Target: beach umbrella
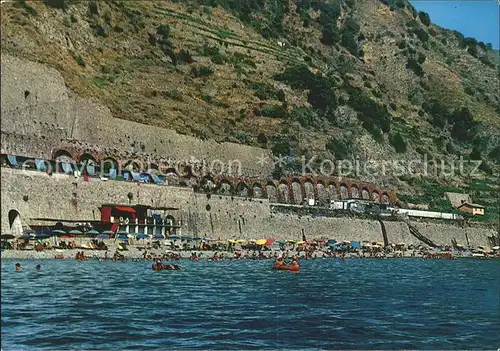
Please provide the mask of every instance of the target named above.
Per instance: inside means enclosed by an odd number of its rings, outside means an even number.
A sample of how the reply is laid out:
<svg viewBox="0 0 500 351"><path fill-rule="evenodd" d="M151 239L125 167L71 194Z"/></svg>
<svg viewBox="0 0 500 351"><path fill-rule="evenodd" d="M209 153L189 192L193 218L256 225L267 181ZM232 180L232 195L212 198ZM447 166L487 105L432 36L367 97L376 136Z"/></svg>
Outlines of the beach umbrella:
<svg viewBox="0 0 500 351"><path fill-rule="evenodd" d="M178 236L169 236L169 239L172 240L180 240L180 237Z"/></svg>
<svg viewBox="0 0 500 351"><path fill-rule="evenodd" d="M90 230L86 233L89 235L98 235L99 233L97 230L93 229L91 230Z"/></svg>
<svg viewBox="0 0 500 351"><path fill-rule="evenodd" d="M66 233L65 231L61 230L52 230L52 234L57 235L65 235Z"/></svg>
<svg viewBox="0 0 500 351"><path fill-rule="evenodd" d="M202 239L199 237L194 237L193 240L195 241L199 241Z"/></svg>
<svg viewBox="0 0 500 351"><path fill-rule="evenodd" d="M83 234L83 232L79 230L74 229L70 231L69 230L69 234L72 234L79 235Z"/></svg>
<svg viewBox="0 0 500 351"><path fill-rule="evenodd" d="M36 233L35 231L31 229L26 229L28 230L24 230L23 233L27 235L31 234L35 234Z"/></svg>
<svg viewBox="0 0 500 351"><path fill-rule="evenodd" d="M266 241L265 246L270 246L277 240L274 238L268 238Z"/></svg>
<svg viewBox="0 0 500 351"><path fill-rule="evenodd" d="M256 241L256 244L260 246L262 246L266 244L267 243L267 239L260 239Z"/></svg>
<svg viewBox="0 0 500 351"><path fill-rule="evenodd" d="M141 233L137 235L136 238L140 240L143 239L149 239L150 237L150 236L146 234Z"/></svg>
<svg viewBox="0 0 500 351"><path fill-rule="evenodd" d="M124 237L120 236L121 237L117 237L117 240L124 241L122 242L127 242L128 241L128 237Z"/></svg>
<svg viewBox="0 0 500 351"><path fill-rule="evenodd" d="M98 239L109 239L109 234L102 233L98 235L95 237Z"/></svg>
<svg viewBox="0 0 500 351"><path fill-rule="evenodd" d="M50 235L48 234L36 234L35 237L37 239L45 239L50 237Z"/></svg>
<svg viewBox="0 0 500 351"><path fill-rule="evenodd" d="M15 237L14 235L10 234L3 234L2 236L1 234L1 239L5 240L14 239Z"/></svg>
<svg viewBox="0 0 500 351"><path fill-rule="evenodd" d="M34 239L34 236L32 235L23 235L21 238L25 240L30 240Z"/></svg>
<svg viewBox="0 0 500 351"><path fill-rule="evenodd" d="M110 230L106 230L101 233L102 234L112 235L116 233Z"/></svg>
<svg viewBox="0 0 500 351"><path fill-rule="evenodd" d="M162 240L163 239L165 238L164 235L160 234L155 234L153 237L153 238Z"/></svg>

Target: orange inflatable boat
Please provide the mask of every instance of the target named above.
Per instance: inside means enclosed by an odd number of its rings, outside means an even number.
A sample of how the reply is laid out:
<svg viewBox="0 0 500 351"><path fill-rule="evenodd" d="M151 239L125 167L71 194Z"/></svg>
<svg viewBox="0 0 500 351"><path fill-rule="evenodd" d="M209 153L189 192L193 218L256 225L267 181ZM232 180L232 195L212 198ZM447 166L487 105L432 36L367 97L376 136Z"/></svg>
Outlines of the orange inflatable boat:
<svg viewBox="0 0 500 351"><path fill-rule="evenodd" d="M276 270L285 271L299 272L300 270L300 266L296 265L298 266L279 265L275 263L276 264L273 264L272 268Z"/></svg>

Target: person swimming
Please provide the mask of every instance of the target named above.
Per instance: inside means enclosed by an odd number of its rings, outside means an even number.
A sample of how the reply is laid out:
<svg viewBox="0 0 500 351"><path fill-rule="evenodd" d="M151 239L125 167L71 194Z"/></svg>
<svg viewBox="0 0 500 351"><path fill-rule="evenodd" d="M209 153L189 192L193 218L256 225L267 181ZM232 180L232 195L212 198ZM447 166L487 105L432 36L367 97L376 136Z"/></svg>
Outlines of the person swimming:
<svg viewBox="0 0 500 351"><path fill-rule="evenodd" d="M15 268L16 271L22 271L22 267L20 263L16 263Z"/></svg>
<svg viewBox="0 0 500 351"><path fill-rule="evenodd" d="M37 264L35 268L36 268L37 271L40 271L41 269L41 265L39 264Z"/></svg>

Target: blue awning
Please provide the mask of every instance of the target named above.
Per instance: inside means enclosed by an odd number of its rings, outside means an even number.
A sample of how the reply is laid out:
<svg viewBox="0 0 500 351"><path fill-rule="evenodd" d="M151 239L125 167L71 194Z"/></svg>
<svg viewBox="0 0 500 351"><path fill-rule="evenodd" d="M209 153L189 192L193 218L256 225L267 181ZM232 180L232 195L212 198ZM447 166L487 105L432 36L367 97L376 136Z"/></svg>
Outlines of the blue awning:
<svg viewBox="0 0 500 351"><path fill-rule="evenodd" d="M17 160L16 156L12 155L7 155L7 158L9 162L12 166L19 166L17 162Z"/></svg>
<svg viewBox="0 0 500 351"><path fill-rule="evenodd" d="M41 171L45 171L47 168L44 160L39 159L35 159L35 162L37 170Z"/></svg>

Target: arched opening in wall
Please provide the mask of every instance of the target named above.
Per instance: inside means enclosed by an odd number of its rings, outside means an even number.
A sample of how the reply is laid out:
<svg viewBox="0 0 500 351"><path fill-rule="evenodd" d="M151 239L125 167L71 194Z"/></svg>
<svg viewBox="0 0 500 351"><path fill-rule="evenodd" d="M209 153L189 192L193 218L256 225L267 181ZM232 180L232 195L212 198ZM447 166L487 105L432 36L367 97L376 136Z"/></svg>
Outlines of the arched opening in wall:
<svg viewBox="0 0 500 351"><path fill-rule="evenodd" d="M119 165L116 159L115 159L111 157L105 157L100 163L100 168L101 176L108 176L111 178L116 177L116 175L119 170Z"/></svg>
<svg viewBox="0 0 500 351"><path fill-rule="evenodd" d="M136 160L127 160L123 165L123 171L130 171L137 172L141 172L143 171L143 167L142 167L140 162Z"/></svg>
<svg viewBox="0 0 500 351"><path fill-rule="evenodd" d="M317 191L318 201L320 205L324 205L328 203L328 193L326 189L325 185L323 181L317 181L316 189Z"/></svg>
<svg viewBox="0 0 500 351"><path fill-rule="evenodd" d="M268 181L266 185L266 188L267 196L270 202L274 202L275 203L279 201L279 198L277 189L276 185L272 181Z"/></svg>
<svg viewBox="0 0 500 351"><path fill-rule="evenodd" d="M370 193L368 189L367 188L363 188L361 192L361 198L365 200L371 200L370 195Z"/></svg>
<svg viewBox="0 0 500 351"><path fill-rule="evenodd" d="M158 164L151 162L149 162L148 165L148 173L154 174L158 174L159 172L159 168Z"/></svg>
<svg viewBox="0 0 500 351"><path fill-rule="evenodd" d="M385 192L382 195L382 203L385 204L389 204L389 194Z"/></svg>
<svg viewBox="0 0 500 351"><path fill-rule="evenodd" d="M207 175L203 177L200 183L201 189L204 191L210 191L214 190L215 186L215 181L212 176L208 175Z"/></svg>
<svg viewBox="0 0 500 351"><path fill-rule="evenodd" d="M166 184L171 185L180 185L180 178L175 168L167 168L164 172L166 183Z"/></svg>
<svg viewBox="0 0 500 351"><path fill-rule="evenodd" d="M264 198L264 192L261 184L259 183L254 183L252 186L252 193L254 198Z"/></svg>
<svg viewBox="0 0 500 351"><path fill-rule="evenodd" d="M72 173L77 168L71 154L66 150L62 149L55 151L53 155L53 159L56 165L56 167L54 168L56 172L67 173L67 174Z"/></svg>
<svg viewBox="0 0 500 351"><path fill-rule="evenodd" d="M233 194L233 185L228 179L224 178L223 179L222 178L217 186L216 191L217 194L229 196Z"/></svg>
<svg viewBox="0 0 500 351"><path fill-rule="evenodd" d="M346 184L345 183L341 183L339 187L340 199L344 200L349 198L348 188Z"/></svg>
<svg viewBox="0 0 500 351"><path fill-rule="evenodd" d="M377 203L381 202L380 201L380 196L378 192L378 190L377 192L376 190L372 192L372 200L376 202Z"/></svg>
<svg viewBox="0 0 500 351"><path fill-rule="evenodd" d="M291 201L290 196L290 192L288 182L285 180L281 180L278 187L278 194L281 202L286 203L290 203Z"/></svg>
<svg viewBox="0 0 500 351"><path fill-rule="evenodd" d="M89 175L94 175L96 171L97 162L94 156L88 153L85 153L80 156L79 161L79 171L83 173L86 171Z"/></svg>
<svg viewBox="0 0 500 351"><path fill-rule="evenodd" d="M352 186L351 184L351 198L356 199L360 198L360 196L359 189L357 185L353 184Z"/></svg>
<svg viewBox="0 0 500 351"><path fill-rule="evenodd" d="M307 177L304 181L304 185L305 197L308 199L315 199L315 194L314 183L312 179L308 178Z"/></svg>
<svg viewBox="0 0 500 351"><path fill-rule="evenodd" d="M250 196L250 191L249 186L245 183L243 182L239 182L236 186L235 191L235 195L238 196L242 197L246 197Z"/></svg>
<svg viewBox="0 0 500 351"><path fill-rule="evenodd" d="M336 183L330 182L328 185L327 190L330 202L331 201L340 199L339 198L339 196Z"/></svg>
<svg viewBox="0 0 500 351"><path fill-rule="evenodd" d="M293 203L298 205L302 204L304 200L303 195L304 197L302 190L302 186L299 179L298 178L294 178L291 184L293 196Z"/></svg>
<svg viewBox="0 0 500 351"><path fill-rule="evenodd" d="M21 218L20 213L16 210L13 209L8 212L9 227L12 235L16 236L17 237L21 235L22 235L23 231Z"/></svg>

